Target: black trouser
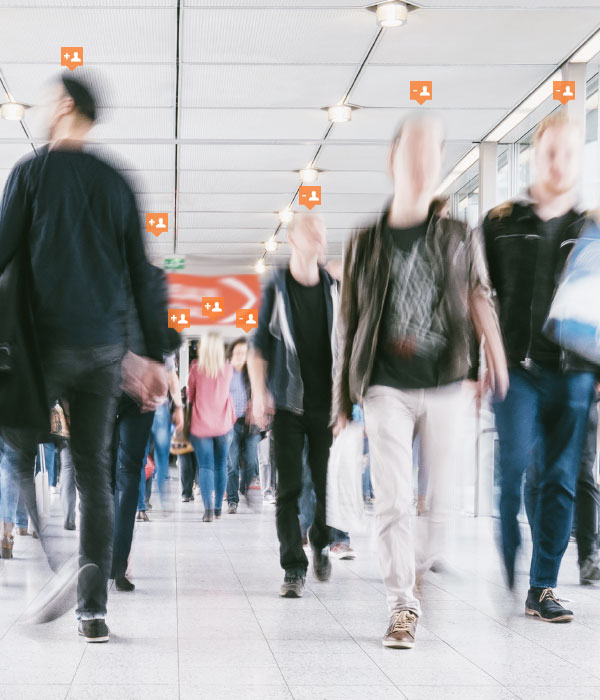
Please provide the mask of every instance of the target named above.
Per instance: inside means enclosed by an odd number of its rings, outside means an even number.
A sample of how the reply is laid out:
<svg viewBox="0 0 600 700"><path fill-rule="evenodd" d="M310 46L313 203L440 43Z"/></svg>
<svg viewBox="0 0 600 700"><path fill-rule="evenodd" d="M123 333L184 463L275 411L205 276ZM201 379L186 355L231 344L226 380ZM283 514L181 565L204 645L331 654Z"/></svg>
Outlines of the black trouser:
<svg viewBox="0 0 600 700"><path fill-rule="evenodd" d="M327 466L332 438L332 433L329 424L329 409L305 411L301 416L281 409L276 411L273 424L273 433L278 479L276 513L277 532L280 544L280 565L287 572L305 574L308 566L308 561L303 549L299 518L298 500L302 490L302 459L305 435L308 441L308 461L316 497L315 515L310 531L311 546L319 550L329 545L329 529L326 524L326 498Z"/></svg>
<svg viewBox="0 0 600 700"><path fill-rule="evenodd" d="M111 564L114 514L113 510L111 446L120 380L120 356L119 348L111 346L104 348L45 348L43 361L48 400L52 403L58 398L65 398L69 403L71 446L75 470L75 481L80 497L80 515L79 566L92 563L99 568L99 579L83 583L79 581L77 614L83 618L106 615L107 585ZM33 472L35 457L40 435L34 430L4 429L3 436L6 442L15 449L17 459L14 463L22 495L34 527L39 536L50 565L55 569L58 563L57 549L42 528L37 508Z"/></svg>
<svg viewBox="0 0 600 700"><path fill-rule="evenodd" d="M193 498L193 485L194 479L197 479L197 463L194 451L182 454L178 456L181 479L182 491L182 498Z"/></svg>
<svg viewBox="0 0 600 700"><path fill-rule="evenodd" d="M119 402L117 423L115 427L113 450L113 463L116 467L115 484L115 524L111 578L121 578L125 575L132 542L135 518L140 490L141 473L145 465L146 451L154 417L154 411L142 413L136 403L127 396L123 396Z"/></svg>
<svg viewBox="0 0 600 700"><path fill-rule="evenodd" d="M600 501L598 489L594 476L594 470L597 446L598 412L598 401L593 401L591 405L587 432L580 467L577 484L575 511L575 523L578 552L578 560L580 565L598 549L597 532L597 517Z"/></svg>

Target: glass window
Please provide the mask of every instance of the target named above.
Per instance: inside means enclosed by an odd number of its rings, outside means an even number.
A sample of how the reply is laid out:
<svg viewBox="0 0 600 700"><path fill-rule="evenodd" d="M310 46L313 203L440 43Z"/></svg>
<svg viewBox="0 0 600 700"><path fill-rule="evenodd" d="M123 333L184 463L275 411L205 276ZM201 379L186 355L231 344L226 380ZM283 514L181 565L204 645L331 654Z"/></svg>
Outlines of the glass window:
<svg viewBox="0 0 600 700"><path fill-rule="evenodd" d="M509 197L509 178L510 174L509 163L509 147L506 145L498 145L497 156L497 168L496 191L496 202L505 202Z"/></svg>
<svg viewBox="0 0 600 700"><path fill-rule="evenodd" d="M586 100L585 104L586 126L586 143L597 142L598 138L598 73L587 81L586 88Z"/></svg>
<svg viewBox="0 0 600 700"><path fill-rule="evenodd" d="M531 165L532 149L530 142L523 142L519 141L517 144L517 188L519 192L524 190L532 183L532 169Z"/></svg>
<svg viewBox="0 0 600 700"><path fill-rule="evenodd" d="M475 175L467 181L456 193L457 209L458 218L465 221L472 227L477 226L479 219L479 185L478 162L470 169Z"/></svg>

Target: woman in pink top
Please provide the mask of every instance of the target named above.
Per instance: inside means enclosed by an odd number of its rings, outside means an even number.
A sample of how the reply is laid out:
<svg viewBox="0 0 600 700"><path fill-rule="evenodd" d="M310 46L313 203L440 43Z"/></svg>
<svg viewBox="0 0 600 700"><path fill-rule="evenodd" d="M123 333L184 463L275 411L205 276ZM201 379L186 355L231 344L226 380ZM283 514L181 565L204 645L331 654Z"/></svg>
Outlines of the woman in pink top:
<svg viewBox="0 0 600 700"><path fill-rule="evenodd" d="M192 410L190 437L198 461L198 479L205 510L203 521L207 523L220 516L226 485L226 467L229 448L231 443L236 415L229 389L233 370L231 365L226 364L224 344L220 336L214 333L209 333L201 338L198 348L198 360L192 363L188 383L187 394Z"/></svg>

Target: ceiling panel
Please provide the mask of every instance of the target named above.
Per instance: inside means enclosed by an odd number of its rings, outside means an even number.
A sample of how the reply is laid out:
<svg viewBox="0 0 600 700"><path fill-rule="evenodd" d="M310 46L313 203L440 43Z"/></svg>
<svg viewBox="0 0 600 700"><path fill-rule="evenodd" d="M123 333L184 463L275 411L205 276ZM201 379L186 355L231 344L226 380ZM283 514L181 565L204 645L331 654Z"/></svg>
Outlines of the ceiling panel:
<svg viewBox="0 0 600 700"><path fill-rule="evenodd" d="M184 144L179 148L180 160L180 169L185 170L212 170L256 171L260 170L287 171L303 168L310 162L315 152L314 146L305 144L295 145L282 144L278 145L270 144L241 144L237 145L215 144L190 145Z"/></svg>
<svg viewBox="0 0 600 700"><path fill-rule="evenodd" d="M276 212L288 206L292 193L268 194L209 194L199 193L189 194L179 193L179 207L181 212L190 211L225 212Z"/></svg>
<svg viewBox="0 0 600 700"><path fill-rule="evenodd" d="M557 63L563 60L600 20L600 7L597 2L593 9L566 12L569 3L563 3L563 8L541 12L524 8L532 3L522 3L520 8L486 10L457 8L411 12L407 25L395 31L385 31L371 56L371 63L417 64L421 61L434 65L448 66L454 64L467 66L474 63L491 66L495 64L536 64ZM459 77L462 68L454 68ZM506 37L508 41L499 41L499 37ZM454 5L466 5L462 1ZM573 5L581 4L574 0Z"/></svg>
<svg viewBox="0 0 600 700"><path fill-rule="evenodd" d="M174 191L175 183L175 175L174 168L170 170L140 171L132 170L121 170L121 173L126 179L135 193L169 193Z"/></svg>
<svg viewBox="0 0 600 700"><path fill-rule="evenodd" d="M262 7L279 7L300 8L305 7L313 10L315 6L314 0L206 0L183 0L184 7L194 7L217 8L226 5L230 8L235 7L243 8ZM322 0L321 5L332 7L358 7L362 8L366 5L371 4L371 0Z"/></svg>
<svg viewBox="0 0 600 700"><path fill-rule="evenodd" d="M226 229L237 228L270 228L274 230L280 222L276 213L234 213L196 212L192 213L188 212L180 212L178 219L178 227L183 228L222 228Z"/></svg>
<svg viewBox="0 0 600 700"><path fill-rule="evenodd" d="M316 162L316 167L327 170L374 171L385 171L387 167L387 161L389 150L389 143L367 145L357 144L350 147L345 144L334 144L328 140L319 153ZM339 128L349 126L348 124L335 126L331 133L337 132Z"/></svg>
<svg viewBox="0 0 600 700"><path fill-rule="evenodd" d="M26 138L25 134L19 122L15 121L7 120L0 118L0 139L7 139L18 140Z"/></svg>
<svg viewBox="0 0 600 700"><path fill-rule="evenodd" d="M299 177L296 172L247 171L243 172L229 171L214 171L184 170L180 173L179 182L179 189L180 193L251 193L267 192L272 193L287 193L293 190L299 183Z"/></svg>
<svg viewBox="0 0 600 700"><path fill-rule="evenodd" d="M410 80L432 80L432 100L426 102L424 106L437 109L508 109L521 100L524 94L546 78L555 69L553 65L523 66L466 66L459 68L447 65L431 66L420 65L415 67L399 66L366 66L351 93L351 102L358 105L376 107L401 107L409 109L418 109L417 103L410 100Z"/></svg>
<svg viewBox="0 0 600 700"><path fill-rule="evenodd" d="M42 7L46 6L61 7L72 7L76 1L78 7L104 7L108 8L113 7L117 4L118 0L5 0L3 4L6 7ZM151 8L177 8L177 0L127 0L123 3L128 6L142 9Z"/></svg>
<svg viewBox="0 0 600 700"><path fill-rule="evenodd" d="M181 112L181 137L223 140L227 141L261 139L267 140L288 139L317 140L323 137L328 125L326 113L320 110L264 109L243 110L201 109L183 108Z"/></svg>
<svg viewBox="0 0 600 700"><path fill-rule="evenodd" d="M320 173L317 184L321 185L324 193L348 194L373 193L388 193L391 189L392 184L389 175L385 172L336 172L333 171Z"/></svg>
<svg viewBox="0 0 600 700"><path fill-rule="evenodd" d="M23 157L29 155L34 155L30 145L26 143L18 143L10 144L0 143L0 168L5 169L11 169L18 160Z"/></svg>
<svg viewBox="0 0 600 700"><path fill-rule="evenodd" d="M395 132L402 118L407 114L407 110L395 109L363 109L355 112L351 122L339 126L345 128L333 129L329 137L333 141L340 139L350 139L366 140L375 135L389 143ZM491 129L505 114L505 110L453 110L447 109L440 113L444 126L446 137L450 140L464 141L470 138L477 140Z"/></svg>
<svg viewBox="0 0 600 700"><path fill-rule="evenodd" d="M122 63L150 63L173 62L176 54L177 14L175 9L149 9L145 10L110 8L78 8L74 1L71 7L4 8L0 9L0 63L49 63L60 69L60 46L83 46L85 66L107 62Z"/></svg>
<svg viewBox="0 0 600 700"><path fill-rule="evenodd" d="M167 212L169 215L169 220L170 228L173 229L174 215L174 202L175 198L174 193L141 194L137 195L137 201L140 212Z"/></svg>
<svg viewBox="0 0 600 700"><path fill-rule="evenodd" d="M349 87L356 72L356 66L328 65L303 66L297 65L206 65L184 64L182 68L182 107L217 107L236 108L240 107L267 108L321 108L340 101Z"/></svg>
<svg viewBox="0 0 600 700"><path fill-rule="evenodd" d="M96 96L99 106L112 107L147 107L151 108L174 107L175 101L175 80L176 70L174 65L130 65L121 66L111 65L104 65L100 68L78 69L89 83ZM8 85L16 100L33 105L40 105L47 101L49 89L57 82L61 73L60 67L38 64L6 64L1 67Z"/></svg>
<svg viewBox="0 0 600 700"><path fill-rule="evenodd" d="M202 9L184 8L182 54L184 62L229 63L322 64L359 63L377 30L372 14L361 9L319 9L314 2L312 8L299 9L289 8L235 9Z"/></svg>
<svg viewBox="0 0 600 700"><path fill-rule="evenodd" d="M229 244L263 242L273 235L273 227L268 228L246 229L225 229L221 228L217 229L211 228L206 229L194 228L178 228L178 240L183 241L200 243L205 242L225 242Z"/></svg>
<svg viewBox="0 0 600 700"><path fill-rule="evenodd" d="M142 144L122 144L116 145L88 144L88 150L117 168L124 170L140 170L144 171L165 170L173 171L175 162L175 146L166 144L154 144L150 147Z"/></svg>

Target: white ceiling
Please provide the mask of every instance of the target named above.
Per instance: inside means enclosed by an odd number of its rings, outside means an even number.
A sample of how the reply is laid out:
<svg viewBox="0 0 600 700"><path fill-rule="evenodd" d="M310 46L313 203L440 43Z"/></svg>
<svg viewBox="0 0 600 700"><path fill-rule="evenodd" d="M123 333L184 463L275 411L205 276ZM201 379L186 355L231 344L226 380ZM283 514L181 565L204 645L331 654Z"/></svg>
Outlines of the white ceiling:
<svg viewBox="0 0 600 700"><path fill-rule="evenodd" d="M296 171L316 159L323 195L322 211L329 230L331 254L340 255L343 240L352 228L373 218L389 197L391 186L386 170L388 142L400 118L415 106L407 94L410 79L433 80L433 100L419 109L434 109L442 115L446 129L444 173L600 26L600 0L534 1L421 0L405 27L383 31L361 70L361 66L379 32L373 14L363 8L374 0L179 0L0 0L0 71L15 99L34 105L43 103L46 87L59 70L59 50L61 45L84 45L85 71L96 86L101 104L100 121L92 132L93 150L122 170L137 194L141 211L168 211L171 233L147 239L149 252L157 258L172 252L187 253L192 266L204 270L248 271L263 251L263 242L278 229L277 211L292 203L299 183ZM32 149L21 125L0 120L0 185L5 181L14 162ZM349 123L330 127L323 107L341 100L352 86L348 102L360 106ZM42 109L28 110L25 123L34 141L42 143L45 135ZM286 256L285 230L278 231L281 245L268 262Z"/></svg>

